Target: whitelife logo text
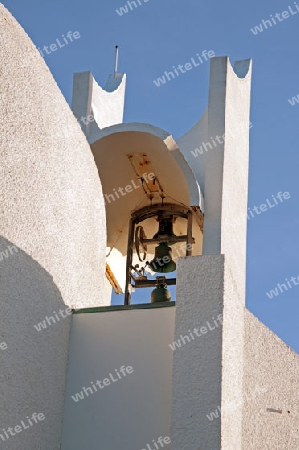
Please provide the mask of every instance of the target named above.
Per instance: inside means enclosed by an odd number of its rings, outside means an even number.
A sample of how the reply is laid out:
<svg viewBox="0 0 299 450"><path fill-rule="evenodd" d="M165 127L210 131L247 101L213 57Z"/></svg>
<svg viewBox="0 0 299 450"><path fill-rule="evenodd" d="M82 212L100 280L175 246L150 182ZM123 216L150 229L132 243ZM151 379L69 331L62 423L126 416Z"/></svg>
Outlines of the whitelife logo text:
<svg viewBox="0 0 299 450"><path fill-rule="evenodd" d="M170 348L174 351L177 347L178 348L182 347L182 342L184 346L188 341L190 344L191 340L195 340L194 334L198 337L200 337L205 334L219 327L217 320L219 321L220 325L222 325L222 314L219 314L216 320L212 317L215 327L211 326L210 322L208 320L205 325L199 328L194 328L193 331L189 330L189 337L188 335L182 336L184 335L180 335L180 339L179 339L171 344L169 344ZM200 331L200 333L197 332Z"/></svg>
<svg viewBox="0 0 299 450"><path fill-rule="evenodd" d="M3 432L1 432L0 437L3 442L7 441L10 437L10 436L14 436L18 433L22 432L23 430L28 429L34 425L35 424L31 421L33 420L36 424L40 421L44 420L46 416L42 413L36 413L36 412L32 414L31 418L30 419L28 415L26 418L28 420L21 420L21 425L17 425L13 427L9 427L6 429L3 428Z"/></svg>
<svg viewBox="0 0 299 450"><path fill-rule="evenodd" d="M141 187L142 186L144 182L148 183L148 180L152 180L151 181L155 179L155 177L154 173L143 173L139 180L139 184L135 184L134 180L130 180L132 184L127 185L124 187L120 187L117 189L113 188L113 193L109 194L104 194L105 196L106 201L110 202L115 200L121 198L119 194L117 193L120 193L122 197L123 196L133 191L133 189L137 189Z"/></svg>
<svg viewBox="0 0 299 450"><path fill-rule="evenodd" d="M66 36L66 38L63 34L62 37L63 42L61 42L57 37L56 41L48 46L44 46L41 50L38 46L38 49L42 57L44 58L43 50L46 54L50 55L49 54L56 51L60 48L62 48L69 44L71 42L73 42L73 39L78 39L81 37L79 32L77 31L73 32L69 31Z"/></svg>

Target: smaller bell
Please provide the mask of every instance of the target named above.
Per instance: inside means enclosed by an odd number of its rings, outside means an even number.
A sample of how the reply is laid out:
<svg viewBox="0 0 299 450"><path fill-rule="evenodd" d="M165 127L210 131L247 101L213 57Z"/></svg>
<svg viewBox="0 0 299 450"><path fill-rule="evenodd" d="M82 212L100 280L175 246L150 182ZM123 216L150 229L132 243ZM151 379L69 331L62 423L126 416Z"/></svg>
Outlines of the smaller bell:
<svg viewBox="0 0 299 450"><path fill-rule="evenodd" d="M167 285L165 284L158 284L158 286L152 291L151 296L151 303L162 302L171 301L171 294L169 290L167 289Z"/></svg>

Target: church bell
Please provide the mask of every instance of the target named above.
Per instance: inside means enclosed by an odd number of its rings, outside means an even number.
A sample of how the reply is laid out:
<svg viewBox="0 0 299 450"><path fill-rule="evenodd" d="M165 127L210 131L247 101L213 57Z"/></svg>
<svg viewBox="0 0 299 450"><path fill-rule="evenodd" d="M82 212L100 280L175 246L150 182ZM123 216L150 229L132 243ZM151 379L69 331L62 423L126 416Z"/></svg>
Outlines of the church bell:
<svg viewBox="0 0 299 450"><path fill-rule="evenodd" d="M162 273L167 273L172 272L176 270L176 264L172 259L171 252L171 248L165 242L161 242L155 249L155 256L153 260L149 263L149 267L155 272Z"/></svg>
<svg viewBox="0 0 299 450"><path fill-rule="evenodd" d="M164 277L158 277L157 282L158 280L158 284L156 288L152 291L151 296L151 303L164 302L171 301L171 294L169 290L167 289L167 285Z"/></svg>

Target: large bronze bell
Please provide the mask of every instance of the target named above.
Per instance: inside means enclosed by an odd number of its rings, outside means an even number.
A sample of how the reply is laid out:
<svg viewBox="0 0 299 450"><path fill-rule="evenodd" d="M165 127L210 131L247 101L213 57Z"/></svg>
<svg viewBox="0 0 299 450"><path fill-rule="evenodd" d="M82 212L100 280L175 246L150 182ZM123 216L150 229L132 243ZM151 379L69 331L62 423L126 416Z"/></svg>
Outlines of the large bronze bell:
<svg viewBox="0 0 299 450"><path fill-rule="evenodd" d="M152 238L157 239L163 237L167 237L168 241L168 244L171 245L176 242L176 240L177 236L173 233L173 219L170 217L162 218L164 217L159 217L158 220L159 224L159 228L157 233Z"/></svg>
<svg viewBox="0 0 299 450"><path fill-rule="evenodd" d="M161 242L155 249L155 256L153 260L149 263L149 267L155 272L161 273L165 273L172 272L176 270L176 264L172 259L171 252L171 248L165 242Z"/></svg>

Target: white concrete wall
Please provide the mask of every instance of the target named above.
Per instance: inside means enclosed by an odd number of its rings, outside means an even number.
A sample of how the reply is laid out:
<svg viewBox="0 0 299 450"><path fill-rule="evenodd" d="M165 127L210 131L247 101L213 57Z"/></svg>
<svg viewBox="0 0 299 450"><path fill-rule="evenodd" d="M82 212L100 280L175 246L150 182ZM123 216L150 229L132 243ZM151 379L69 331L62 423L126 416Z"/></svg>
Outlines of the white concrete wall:
<svg viewBox="0 0 299 450"><path fill-rule="evenodd" d="M74 315L72 325L63 432L62 450L81 450L85 448L89 450L107 449L112 450L139 450L144 449L160 436L169 436L171 405L171 382L173 353L168 344L173 343L175 306L169 307L132 310L113 311ZM119 370L122 365L133 367L133 372L113 383L77 402L70 397L99 380L109 377L109 373L115 374L115 369ZM172 446L168 445L164 448L170 450Z"/></svg>
<svg viewBox="0 0 299 450"><path fill-rule="evenodd" d="M225 134L225 140L223 145L208 151L206 155L205 178L205 214L203 254L210 254L220 253L225 255L225 292L227 296L223 312L223 354L226 358L222 374L222 450L229 449L232 445L239 449L241 442L242 409L239 405L235 414L228 411L226 405L242 396L243 344L244 326L246 256L247 208L248 186L249 115L250 105L251 70L250 61L239 62L232 68L228 58L213 58L211 62L210 85L208 116L208 125L210 137Z"/></svg>
<svg viewBox="0 0 299 450"><path fill-rule="evenodd" d="M205 450L219 448L223 450L240 449L242 438L242 408L239 403L233 413L228 406L242 397L242 390L246 257L246 237L247 215L249 125L250 90L251 74L250 60L238 62L233 70L227 57L211 58L209 101L208 108L199 124L179 140L192 167L192 162L188 153L197 140L207 138L206 142L224 134L226 139L215 147L208 148L204 156L204 185L205 207L203 249L203 256L184 260L178 263L177 282L177 305L176 336L186 326L190 327L196 320L197 314L208 320L207 314L223 314L223 334L215 334L212 348L186 346L183 363L179 358L174 360L174 390L172 428L175 445L174 450L181 448L191 439L192 445L202 445ZM207 419L198 427L198 420L219 406L221 410L221 421L211 422ZM183 400L197 390L195 397L200 406L195 405L189 413ZM210 361L201 368L202 378L197 375L195 369L202 359ZM203 175L196 158L194 158L194 171L202 181ZM182 384L182 380L187 375L190 379L190 383ZM188 425L190 432L184 435L181 430ZM222 284L222 291L215 292L215 286ZM185 423L179 416L184 409ZM221 255L225 256L225 262L221 265ZM199 300L195 303L196 291Z"/></svg>
<svg viewBox="0 0 299 450"><path fill-rule="evenodd" d="M210 141L210 137L208 134L208 110L206 110L204 114L200 120L184 135L177 139L177 144L194 173L204 195L204 182L205 160L206 153L202 144ZM203 151L203 153L196 152L197 147L201 151ZM192 152L195 152L196 157Z"/></svg>
<svg viewBox="0 0 299 450"><path fill-rule="evenodd" d="M84 72L76 73L73 76L73 82L72 105L72 110L80 125L86 137L89 135L91 124L92 119L93 121L92 115L91 100L92 98L93 78L92 74L88 71Z"/></svg>
<svg viewBox="0 0 299 450"><path fill-rule="evenodd" d="M280 449L297 450L299 446L299 356L246 309L245 314L245 343L243 409L243 426L242 449L251 450Z"/></svg>
<svg viewBox="0 0 299 450"><path fill-rule="evenodd" d="M126 81L126 75L122 74L110 75L104 88L101 88L97 83L90 72L74 73L73 88L72 109L76 118L77 118L86 137L90 144L99 138L100 130L106 127L122 123L123 119L125 97Z"/></svg>
<svg viewBox="0 0 299 450"><path fill-rule="evenodd" d="M211 450L221 450L221 418L211 421L205 416L221 405L221 385L223 357L222 352L222 330L221 321L216 319L223 313L224 293L224 255L205 255L179 259L177 271L176 317L175 322L175 340L182 339L181 336L188 336L182 341L182 346L174 351L171 430L172 450L190 449ZM201 334L200 328L204 334L197 337L196 333ZM213 317L216 321L218 327L214 324ZM236 449L241 447L230 447ZM195 327L198 331L194 332Z"/></svg>
<svg viewBox="0 0 299 450"><path fill-rule="evenodd" d="M0 81L0 221L1 251L9 253L0 260L1 279L0 288L1 309L0 314L0 340L7 342L7 350L0 350L1 369L0 398L0 421L2 429L15 426L35 412L45 414L45 420L9 438L6 442L0 441L2 447L12 450L29 449L58 450L60 446L61 430L70 321L69 316L40 331L35 330L35 325L70 305L76 307L93 306L110 303L110 298L103 298L105 282L105 252L106 240L105 211L101 185L93 157L85 137L41 56L25 32L7 10L0 5L0 58L1 62ZM10 253L8 248L11 244L16 247Z"/></svg>

